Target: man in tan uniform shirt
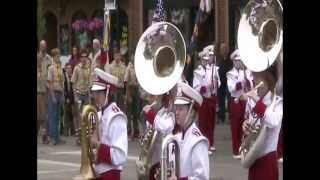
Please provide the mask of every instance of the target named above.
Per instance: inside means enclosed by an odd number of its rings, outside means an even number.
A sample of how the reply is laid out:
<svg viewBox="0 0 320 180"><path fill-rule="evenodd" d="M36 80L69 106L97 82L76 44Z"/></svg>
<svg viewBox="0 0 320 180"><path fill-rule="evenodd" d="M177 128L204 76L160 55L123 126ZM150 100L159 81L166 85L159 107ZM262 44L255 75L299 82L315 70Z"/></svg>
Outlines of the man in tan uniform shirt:
<svg viewBox="0 0 320 180"><path fill-rule="evenodd" d="M40 130L41 127L42 141L43 144L47 144L49 143L47 135L48 133L47 127L48 129L47 118L47 105L48 107L47 100L47 87L48 89L47 82L47 78L48 68L51 64L52 63L52 59L46 52L47 47L46 42L42 40L39 45L39 51L37 54L37 116L38 126L37 130Z"/></svg>
<svg viewBox="0 0 320 180"><path fill-rule="evenodd" d="M128 122L128 128L127 126L128 132L128 134L130 137L132 132L131 123L133 124L133 134L132 139L139 138L139 133L138 122L140 105L139 88L138 90L139 87L134 68L134 64L133 59L134 61L134 56L131 56L131 58L126 70L124 78L124 83L126 91L125 99L127 112Z"/></svg>
<svg viewBox="0 0 320 180"><path fill-rule="evenodd" d="M89 92L91 84L91 73L90 66L88 62L88 52L85 50L81 50L80 55L80 63L75 67L71 80L74 92L75 100L75 117L76 115L75 122L74 122L76 130L76 133L78 136L79 130L80 115L83 106L89 104ZM79 144L79 138L76 143Z"/></svg>
<svg viewBox="0 0 320 180"><path fill-rule="evenodd" d="M114 59L111 64L106 64L105 67L105 71L110 74L116 76L119 80L119 86L116 92L115 93L116 102L122 111L123 109L124 111L124 77L126 68L122 55L119 53L115 53L114 58Z"/></svg>

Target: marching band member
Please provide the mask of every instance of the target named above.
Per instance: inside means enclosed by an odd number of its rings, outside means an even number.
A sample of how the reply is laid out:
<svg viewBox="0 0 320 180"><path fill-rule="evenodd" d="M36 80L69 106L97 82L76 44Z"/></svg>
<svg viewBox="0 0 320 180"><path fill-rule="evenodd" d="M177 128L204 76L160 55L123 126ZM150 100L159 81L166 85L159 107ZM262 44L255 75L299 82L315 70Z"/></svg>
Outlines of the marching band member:
<svg viewBox="0 0 320 180"><path fill-rule="evenodd" d="M193 87L201 94L203 98L203 102L200 108L199 113L199 128L204 135L208 138L210 145L209 154L216 150L214 146L214 130L215 124L216 102L216 98L217 90L220 85L220 80L218 72L218 68L214 63L213 65L214 57L213 47L212 45L205 48L199 55L201 58L201 63L198 67L194 72Z"/></svg>
<svg viewBox="0 0 320 180"><path fill-rule="evenodd" d="M278 58L279 58L277 62L278 65L277 66L278 80L276 84L276 94L280 96L281 97L283 97L283 51L281 51ZM283 120L282 123L279 136L278 146L277 150L278 154L278 162L283 163Z"/></svg>
<svg viewBox="0 0 320 180"><path fill-rule="evenodd" d="M154 180L155 178L155 174L157 173L157 169L160 168L161 147L162 143L162 138L163 136L172 132L175 126L174 113L170 110L173 105L173 99L174 101L175 92L173 88L172 90L170 90L168 94L166 94L154 97L155 101L150 105L146 105L143 109L145 118L147 122L147 126L154 126L155 130L160 134L156 137L154 144L153 152L152 153L151 164L152 164L149 175L149 180Z"/></svg>
<svg viewBox="0 0 320 180"><path fill-rule="evenodd" d="M253 78L251 73L247 68L244 72L242 63L240 60L239 50L237 49L232 53L230 57L233 61L233 69L227 72L227 79L228 89L230 93L231 97L229 102L230 112L230 117L231 123L230 121L232 140L233 158L240 159L241 157L239 154L239 148L241 143L242 133L242 124L244 119L244 115L246 102L242 100L239 100L239 98L242 94L246 92L246 89L251 89L253 86Z"/></svg>
<svg viewBox="0 0 320 180"><path fill-rule="evenodd" d="M172 179L186 180L190 179L195 180L209 180L209 157L208 155L209 143L206 137L202 135L195 122L198 117L198 111L203 101L202 97L197 91L187 84L182 82L178 82L178 85L182 92L178 94L174 101L175 107L175 119L178 125L183 131L175 135L179 138L180 158L180 177L176 177L173 175Z"/></svg>
<svg viewBox="0 0 320 180"><path fill-rule="evenodd" d="M95 170L97 174L99 174L102 180L120 180L120 173L127 158L128 145L127 132L127 117L120 109L114 101L113 91L117 88L118 84L117 78L97 68L96 67L95 72L100 82L94 82L92 88L93 95L95 99L96 105L99 110L98 114L100 123L99 130L100 135L99 140L95 132L91 139L91 144L97 148L97 152L95 162L96 163Z"/></svg>
<svg viewBox="0 0 320 180"><path fill-rule="evenodd" d="M256 159L249 169L248 180L278 180L279 175L278 174L277 153L276 153L279 134L281 126L283 110L282 98L275 93L275 75L271 71L267 70L262 72L257 73L253 73L254 78L255 82L260 83L261 80L264 84L258 88L257 92L253 90L245 94L241 98L247 101L246 110L249 110L249 116L255 115L260 118L261 118L260 122L267 127L267 133L264 146L259 152L257 161ZM245 120L242 127L245 134L250 133L252 130L250 123L250 118Z"/></svg>

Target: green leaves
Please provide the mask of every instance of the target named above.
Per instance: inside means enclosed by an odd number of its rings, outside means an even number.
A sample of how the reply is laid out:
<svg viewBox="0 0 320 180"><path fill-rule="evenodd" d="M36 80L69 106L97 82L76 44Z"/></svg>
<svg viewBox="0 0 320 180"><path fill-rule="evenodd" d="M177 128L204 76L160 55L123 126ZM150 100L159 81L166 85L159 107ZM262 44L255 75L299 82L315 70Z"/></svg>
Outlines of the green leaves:
<svg viewBox="0 0 320 180"><path fill-rule="evenodd" d="M37 0L37 35L39 40L42 39L42 38L46 31L45 22L45 18L43 12L43 0Z"/></svg>

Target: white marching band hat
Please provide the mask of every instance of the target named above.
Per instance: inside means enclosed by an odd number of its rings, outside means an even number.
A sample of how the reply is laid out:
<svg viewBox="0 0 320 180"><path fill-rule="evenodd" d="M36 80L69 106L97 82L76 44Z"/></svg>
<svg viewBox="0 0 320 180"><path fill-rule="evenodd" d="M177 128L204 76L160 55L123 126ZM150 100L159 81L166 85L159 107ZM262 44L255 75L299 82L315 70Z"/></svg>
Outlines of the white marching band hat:
<svg viewBox="0 0 320 180"><path fill-rule="evenodd" d="M230 59L233 60L241 60L240 53L239 49L235 49L237 50L234 50L232 54L230 55Z"/></svg>
<svg viewBox="0 0 320 180"><path fill-rule="evenodd" d="M101 80L99 78L98 81L94 81L92 86L91 89L93 91L98 91L105 90L107 85L103 82L99 81Z"/></svg>
<svg viewBox="0 0 320 180"><path fill-rule="evenodd" d="M214 54L214 45L209 45L205 47L204 47L202 51L199 53L199 57L203 60L210 60L210 56L213 56Z"/></svg>
<svg viewBox="0 0 320 180"><path fill-rule="evenodd" d="M203 101L203 99L201 95L194 89L190 86L184 82L181 82L181 81L177 83L178 88L178 92L174 102L175 106L176 105L190 104L193 100L196 104L200 105L198 106L200 107Z"/></svg>
<svg viewBox="0 0 320 180"><path fill-rule="evenodd" d="M118 78L98 68L95 68L94 71L95 73L98 77L98 81L94 81L91 90L94 91L104 90L106 89L108 85L110 85L114 87L118 87Z"/></svg>
<svg viewBox="0 0 320 180"><path fill-rule="evenodd" d="M204 53L205 51L207 55L212 56L214 55L214 45L209 45L207 46L203 49Z"/></svg>

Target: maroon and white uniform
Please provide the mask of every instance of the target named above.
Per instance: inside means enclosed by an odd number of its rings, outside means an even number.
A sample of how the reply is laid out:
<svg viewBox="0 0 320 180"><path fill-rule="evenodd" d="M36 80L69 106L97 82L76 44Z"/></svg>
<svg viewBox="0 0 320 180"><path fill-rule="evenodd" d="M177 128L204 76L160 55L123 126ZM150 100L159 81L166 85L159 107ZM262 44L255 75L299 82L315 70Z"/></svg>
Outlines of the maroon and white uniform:
<svg viewBox="0 0 320 180"><path fill-rule="evenodd" d="M241 100L239 99L241 95L245 93L245 85L250 90L253 86L253 78L252 73L248 70L238 70L234 68L229 71L228 71L226 75L227 77L227 81L228 89L230 93L231 97L229 100L229 104L230 110L229 108L230 118L231 122L230 123L232 139L232 145L233 155L239 155L239 149L241 142L242 134L243 136L242 129L242 124L244 120L244 115L245 111L246 101ZM245 74L243 73L246 73L246 77L245 79Z"/></svg>
<svg viewBox="0 0 320 180"><path fill-rule="evenodd" d="M99 126L100 145L98 147L97 152L96 150L97 161L94 168L97 174L99 174L102 180L107 180L111 179L116 180L120 180L120 173L122 170L123 166L127 159L128 144L127 131L127 119L126 115L122 112L115 102L110 102L108 106L102 107L100 112L98 112ZM118 81L117 78L105 72L100 69L96 68L94 71L98 78L100 82L94 81L91 90L94 91L100 91L104 90L107 92L106 95L108 99L109 90L115 89L118 85ZM104 104L108 104L106 100ZM111 88L112 85L115 88Z"/></svg>
<svg viewBox="0 0 320 180"><path fill-rule="evenodd" d="M278 176L277 151L277 147L280 129L281 129L281 125L283 113L283 107L282 98L276 95L275 101L273 101L273 94L269 91L264 97L257 102L255 102L251 99L249 99L246 106L246 110L252 110L248 112L254 112L261 120L261 125L265 124L267 128L267 132L266 136L264 140L264 146L259 152L257 156L257 160L253 163L249 169L249 173L248 180L278 180ZM252 116L252 113L248 114Z"/></svg>
<svg viewBox="0 0 320 180"><path fill-rule="evenodd" d="M201 94L203 98L203 102L199 110L199 128L202 133L208 138L210 145L210 147L215 145L214 144L214 132L215 124L216 102L216 98L217 90L219 87L221 83L220 78L218 72L219 67L212 65L207 64L205 67L203 65L199 65L197 69L194 72L193 84L193 88L196 90Z"/></svg>
<svg viewBox="0 0 320 180"><path fill-rule="evenodd" d="M209 180L209 158L208 154L209 148L209 144L208 139L204 136L202 134L195 123L195 119L185 119L186 127L181 127L181 131L175 135L177 137L180 151L180 177L178 177L178 180ZM174 103L176 106L181 105L188 105L193 107L194 111L198 112L199 108L203 102L202 96L194 89L186 83L178 82L178 93Z"/></svg>
<svg viewBox="0 0 320 180"><path fill-rule="evenodd" d="M100 126L99 133L101 137L101 143L97 151L97 156L98 162L95 166L95 171L101 175L102 179L120 179L120 173L127 158L128 143L127 134L127 120L126 116L119 108L116 103L112 103L103 110L102 117L98 119L100 119Z"/></svg>
<svg viewBox="0 0 320 180"><path fill-rule="evenodd" d="M162 107L158 112L155 112L152 108L145 112L145 118L147 121L147 126L154 126L155 130L157 131L158 135L155 140L152 155L151 162L152 166L150 170L150 173L149 180L154 180L154 174L156 173L156 169L161 167L160 166L161 148L161 147L163 135L171 133L174 128L175 122L174 115L175 114L171 112L167 112L167 108L166 107Z"/></svg>
<svg viewBox="0 0 320 180"><path fill-rule="evenodd" d="M179 137L180 157L180 176L179 180L209 180L209 159L208 154L209 144L207 138L203 136L198 128L195 123L192 123L190 127L186 131L175 134Z"/></svg>

